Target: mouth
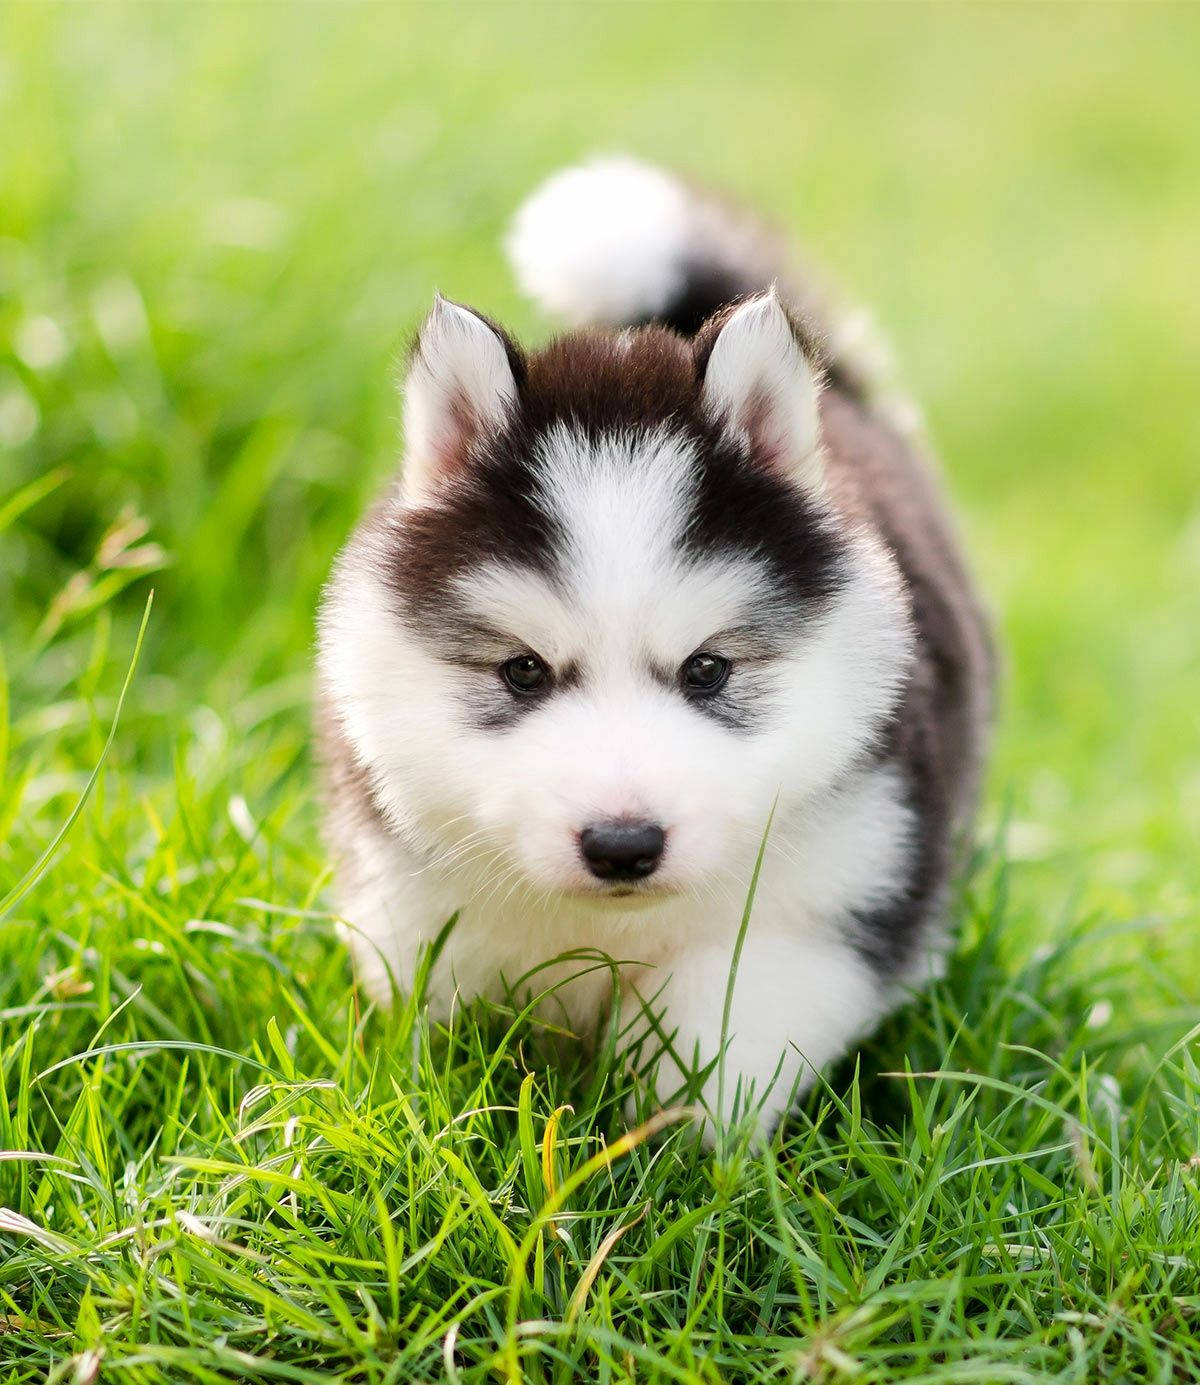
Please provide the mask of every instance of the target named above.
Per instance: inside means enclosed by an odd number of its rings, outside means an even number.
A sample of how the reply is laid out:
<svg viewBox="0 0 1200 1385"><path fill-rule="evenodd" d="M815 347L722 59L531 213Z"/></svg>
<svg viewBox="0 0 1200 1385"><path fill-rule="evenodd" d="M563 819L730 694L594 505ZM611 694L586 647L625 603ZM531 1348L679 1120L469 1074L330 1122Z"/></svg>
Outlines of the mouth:
<svg viewBox="0 0 1200 1385"><path fill-rule="evenodd" d="M597 883L590 885L579 885L564 892L574 900L601 905L611 904L626 907L655 903L678 893L678 888L671 884L655 880L642 883L621 882L609 884Z"/></svg>

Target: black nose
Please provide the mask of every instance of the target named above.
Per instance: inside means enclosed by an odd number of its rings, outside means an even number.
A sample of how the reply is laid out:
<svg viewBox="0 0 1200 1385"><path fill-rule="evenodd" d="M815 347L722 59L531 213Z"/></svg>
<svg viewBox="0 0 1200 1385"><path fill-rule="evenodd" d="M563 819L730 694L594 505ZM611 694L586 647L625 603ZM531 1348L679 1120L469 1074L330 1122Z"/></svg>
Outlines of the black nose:
<svg viewBox="0 0 1200 1385"><path fill-rule="evenodd" d="M637 822L606 822L590 826L581 831L580 842L582 854L592 875L605 880L629 880L647 877L658 867L664 847L665 835L659 826Z"/></svg>

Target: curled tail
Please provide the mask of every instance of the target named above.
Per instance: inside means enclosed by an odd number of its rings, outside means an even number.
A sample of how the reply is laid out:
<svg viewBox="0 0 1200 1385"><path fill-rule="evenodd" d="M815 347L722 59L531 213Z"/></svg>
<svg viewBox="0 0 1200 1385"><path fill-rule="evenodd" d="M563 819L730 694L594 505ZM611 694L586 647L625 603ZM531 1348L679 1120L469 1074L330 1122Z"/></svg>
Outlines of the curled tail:
<svg viewBox="0 0 1200 1385"><path fill-rule="evenodd" d="M625 327L657 322L689 336L723 305L777 283L810 332L829 382L859 397L874 393L871 384L885 365L868 321L861 317L834 318L813 286L794 272L784 239L753 217L665 171L627 156L603 156L559 171L542 183L518 209L505 244L518 284L542 309L575 325Z"/></svg>

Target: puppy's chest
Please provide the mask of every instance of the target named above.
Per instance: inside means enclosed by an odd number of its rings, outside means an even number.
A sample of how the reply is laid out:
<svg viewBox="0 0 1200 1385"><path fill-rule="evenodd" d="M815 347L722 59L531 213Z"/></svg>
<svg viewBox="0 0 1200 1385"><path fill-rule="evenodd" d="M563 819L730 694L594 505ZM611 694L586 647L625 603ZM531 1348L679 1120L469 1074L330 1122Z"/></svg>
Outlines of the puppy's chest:
<svg viewBox="0 0 1200 1385"><path fill-rule="evenodd" d="M512 990L526 999L546 993L538 1009L579 1032L589 1030L604 1013L614 993L632 984L643 994L652 994L690 950L728 946L731 960L753 874L753 854L744 873L712 891L670 899L640 913L625 915L584 908L578 910L466 907L451 941L437 984L463 996L486 995L499 1000ZM882 907L907 887L917 826L908 803L907 786L898 767L883 764L865 772L837 792L793 815L779 814L768 837L748 927L749 935L810 942L821 952L836 944L854 947L855 915Z"/></svg>
<svg viewBox="0 0 1200 1385"><path fill-rule="evenodd" d="M485 996L498 1002L513 999L523 1003L536 1002L536 1012L550 1024L565 1025L579 1037L586 1037L632 978L651 977L687 947L686 932L679 917L649 916L624 920L602 917L589 919L584 912L570 919L543 917L535 910L475 911L464 909L431 984L445 1004L454 997ZM714 920L696 920L695 932L710 936Z"/></svg>

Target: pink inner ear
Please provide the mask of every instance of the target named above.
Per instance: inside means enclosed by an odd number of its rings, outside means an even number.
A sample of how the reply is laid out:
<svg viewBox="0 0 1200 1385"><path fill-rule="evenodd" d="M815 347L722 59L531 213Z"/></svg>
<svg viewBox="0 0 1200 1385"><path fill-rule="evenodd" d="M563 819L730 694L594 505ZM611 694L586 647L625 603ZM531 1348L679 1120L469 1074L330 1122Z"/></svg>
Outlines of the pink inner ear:
<svg viewBox="0 0 1200 1385"><path fill-rule="evenodd" d="M786 431L779 426L769 392L764 388L760 387L753 390L746 398L741 408L738 423L750 438L753 459L775 471L785 471L788 466Z"/></svg>
<svg viewBox="0 0 1200 1385"><path fill-rule="evenodd" d="M431 441L438 471L445 475L453 475L465 466L480 432L480 421L477 413L461 389L455 388L449 391L445 400L442 426Z"/></svg>

